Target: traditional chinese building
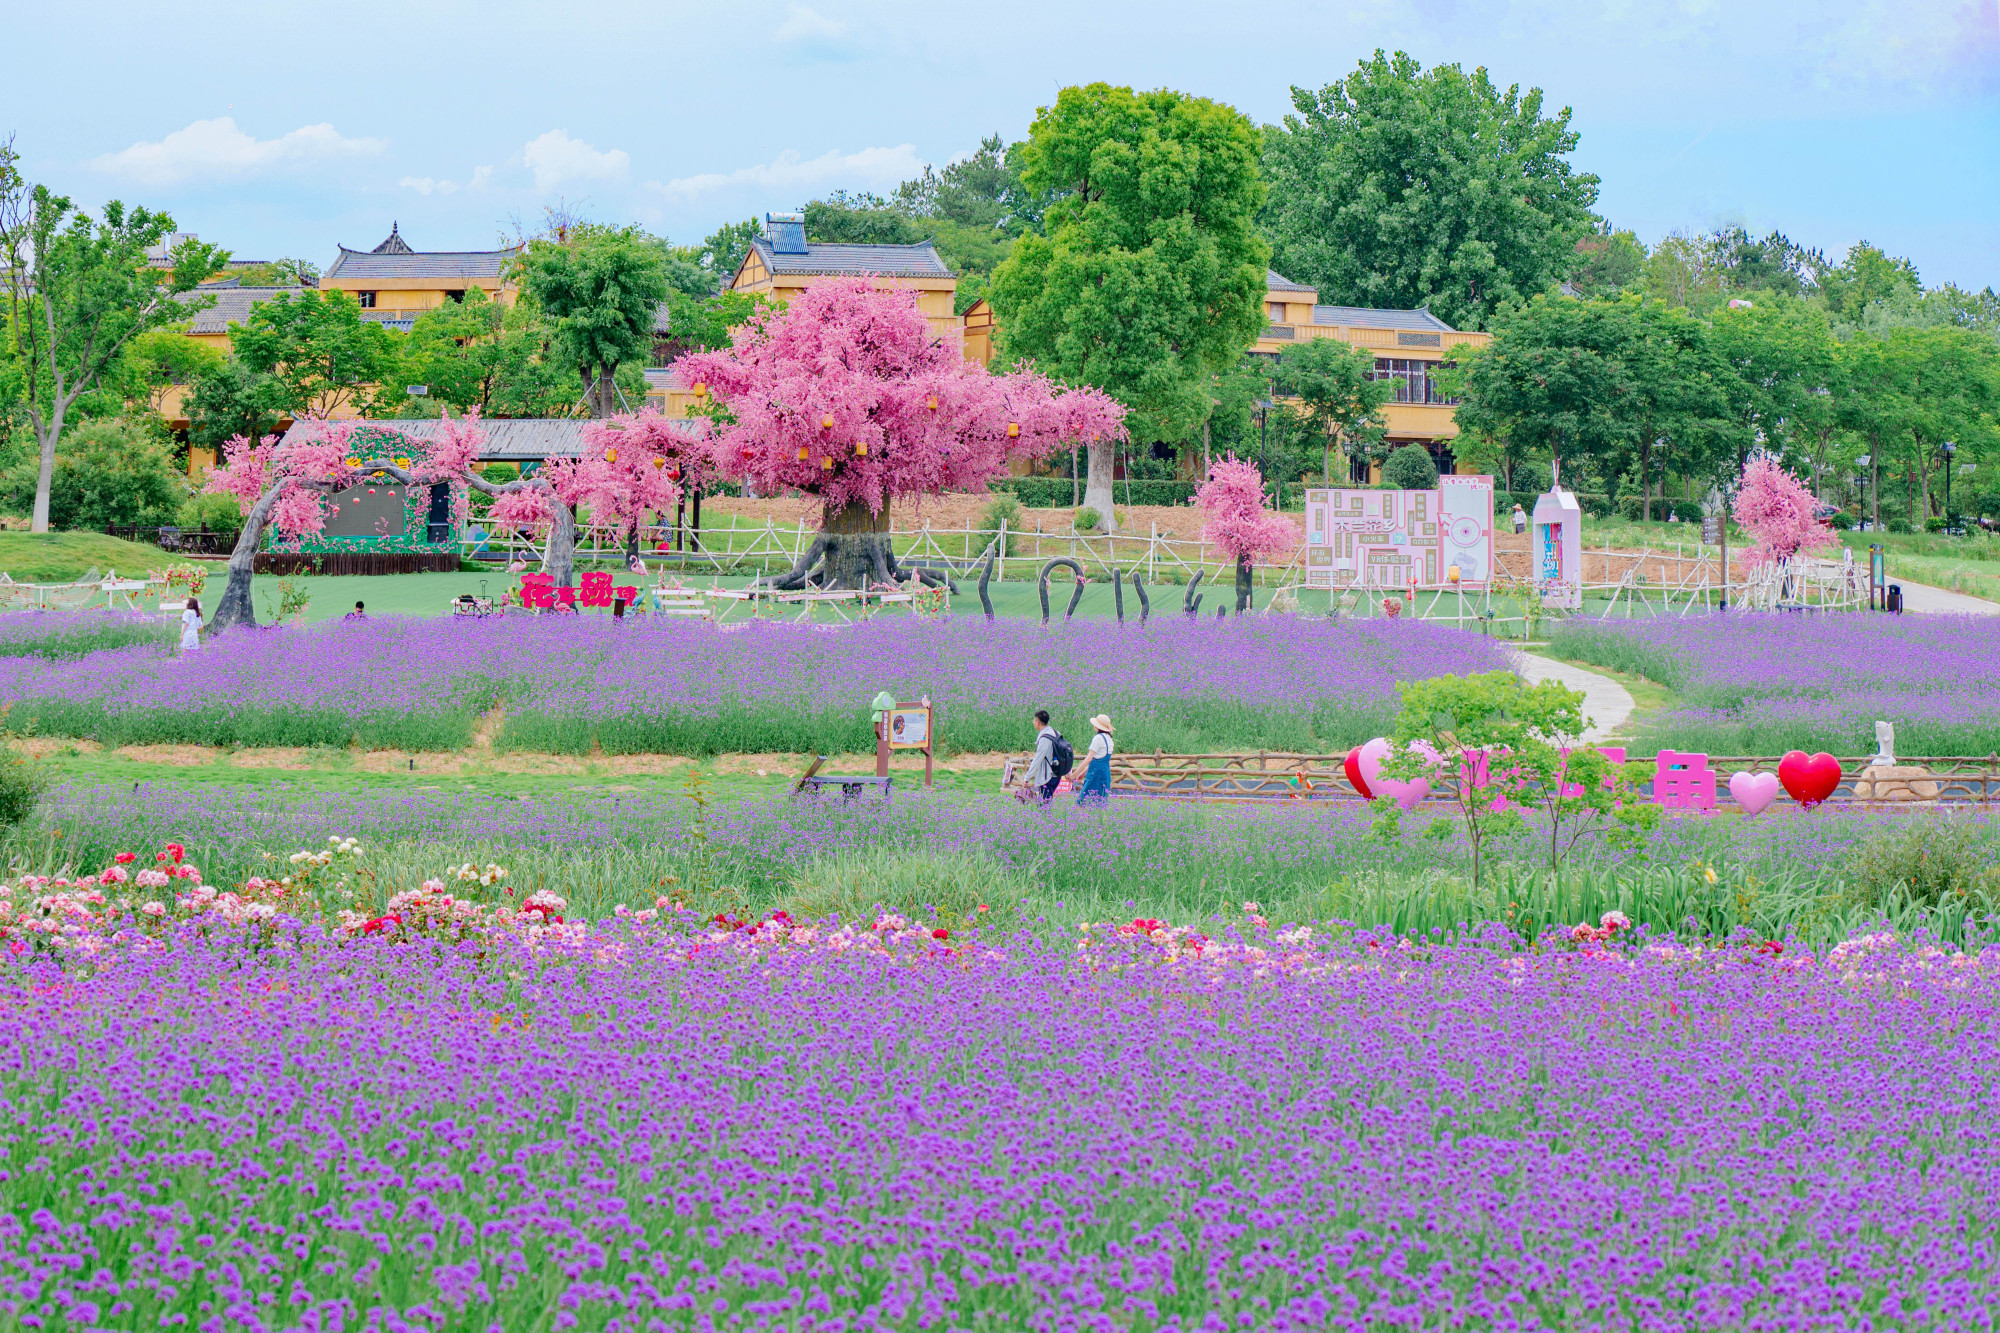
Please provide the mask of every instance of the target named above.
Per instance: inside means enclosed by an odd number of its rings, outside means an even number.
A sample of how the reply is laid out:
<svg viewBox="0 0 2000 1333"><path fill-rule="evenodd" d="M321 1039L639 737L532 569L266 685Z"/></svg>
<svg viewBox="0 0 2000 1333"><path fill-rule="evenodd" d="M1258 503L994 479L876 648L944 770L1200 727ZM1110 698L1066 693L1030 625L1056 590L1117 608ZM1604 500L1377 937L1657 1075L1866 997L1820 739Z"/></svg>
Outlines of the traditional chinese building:
<svg viewBox="0 0 2000 1333"><path fill-rule="evenodd" d="M394 223L390 235L370 251L357 251L341 246L333 263L320 278L320 288L349 292L362 308L363 317L406 332L420 313L453 302L464 302L468 290L481 289L490 299L511 305L518 294L505 276L506 265L519 253L513 246L493 250L421 252L409 246Z"/></svg>
<svg viewBox="0 0 2000 1333"><path fill-rule="evenodd" d="M1459 471L1451 444L1460 431L1455 416L1456 401L1441 391L1435 371L1461 351L1486 345L1490 334L1458 331L1426 309L1392 310L1318 304L1318 290L1270 271L1267 278L1266 325L1255 342L1254 353L1276 360L1285 348L1310 338L1335 338L1374 353L1374 378L1393 380L1396 394L1385 408L1387 446L1421 445L1432 454L1442 475ZM1357 459L1351 462L1350 480L1358 485L1379 482L1380 466Z"/></svg>

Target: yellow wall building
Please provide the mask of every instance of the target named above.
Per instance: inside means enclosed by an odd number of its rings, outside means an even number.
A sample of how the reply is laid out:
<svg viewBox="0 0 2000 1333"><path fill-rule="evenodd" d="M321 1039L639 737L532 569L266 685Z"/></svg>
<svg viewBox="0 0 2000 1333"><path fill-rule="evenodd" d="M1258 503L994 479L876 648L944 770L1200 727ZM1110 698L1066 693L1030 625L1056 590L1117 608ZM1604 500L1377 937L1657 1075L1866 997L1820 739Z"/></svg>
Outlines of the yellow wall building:
<svg viewBox="0 0 2000 1333"><path fill-rule="evenodd" d="M519 253L516 247L482 251L420 252L410 248L394 223L390 235L371 251L355 251L342 246L335 260L320 278L319 288L344 291L356 297L366 318L404 329L421 313L451 302L462 302L468 289L479 288L491 299L512 305L518 294L504 276L506 265Z"/></svg>
<svg viewBox="0 0 2000 1333"><path fill-rule="evenodd" d="M1454 404L1440 391L1433 374L1441 363L1453 361L1460 350L1481 347L1490 341L1490 334L1457 331L1427 310L1389 310L1318 304L1317 289L1287 280L1274 271L1267 273L1266 326L1255 343L1254 353L1276 359L1285 348L1310 338L1335 338L1375 354L1375 377L1395 380L1396 396L1384 409L1387 443L1391 448L1413 443L1425 446L1438 461L1442 473L1459 471L1450 447L1458 432ZM1349 476L1354 483L1379 481L1379 465L1371 465L1365 478L1358 459Z"/></svg>

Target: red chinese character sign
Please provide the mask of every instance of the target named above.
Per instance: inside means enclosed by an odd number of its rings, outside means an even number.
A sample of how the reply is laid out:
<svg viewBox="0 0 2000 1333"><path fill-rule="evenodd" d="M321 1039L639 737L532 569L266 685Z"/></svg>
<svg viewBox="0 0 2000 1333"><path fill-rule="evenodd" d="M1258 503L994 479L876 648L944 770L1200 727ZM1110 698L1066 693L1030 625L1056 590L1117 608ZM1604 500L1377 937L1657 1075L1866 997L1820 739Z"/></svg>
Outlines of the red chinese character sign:
<svg viewBox="0 0 2000 1333"><path fill-rule="evenodd" d="M863 278L815 281L786 305L763 308L734 330L730 349L687 354L676 363L677 371L714 399L712 454L720 474L750 483L762 494L789 487L817 496L822 506L822 529L801 561L774 583L785 590L813 584L855 589L902 578L888 535L891 501L982 487L1016 461L1036 459L1077 441L1125 439L1124 407L1096 388L1067 389L1030 370L995 376L937 335L909 290L877 289Z"/></svg>

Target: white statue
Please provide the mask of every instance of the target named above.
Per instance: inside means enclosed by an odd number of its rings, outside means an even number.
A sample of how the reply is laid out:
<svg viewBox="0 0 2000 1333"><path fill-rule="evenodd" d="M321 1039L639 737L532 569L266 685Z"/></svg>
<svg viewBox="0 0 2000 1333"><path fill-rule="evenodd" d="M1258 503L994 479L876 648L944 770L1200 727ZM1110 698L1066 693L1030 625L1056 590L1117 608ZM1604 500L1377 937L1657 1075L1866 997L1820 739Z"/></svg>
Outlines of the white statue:
<svg viewBox="0 0 2000 1333"><path fill-rule="evenodd" d="M1879 720L1873 725L1877 742L1877 754L1870 760L1870 766L1891 766L1895 765L1894 748L1895 735L1893 724L1887 721Z"/></svg>

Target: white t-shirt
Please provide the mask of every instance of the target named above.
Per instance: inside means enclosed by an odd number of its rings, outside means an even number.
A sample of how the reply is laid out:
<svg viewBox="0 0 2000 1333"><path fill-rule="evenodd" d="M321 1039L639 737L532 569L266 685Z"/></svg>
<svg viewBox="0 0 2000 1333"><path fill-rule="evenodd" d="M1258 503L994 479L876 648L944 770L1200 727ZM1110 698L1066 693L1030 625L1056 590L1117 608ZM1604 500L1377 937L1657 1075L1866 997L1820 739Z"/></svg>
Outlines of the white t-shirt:
<svg viewBox="0 0 2000 1333"><path fill-rule="evenodd" d="M1096 731L1087 750L1086 762L1099 758L1108 758L1113 752L1113 742L1110 734L1102 731Z"/></svg>

